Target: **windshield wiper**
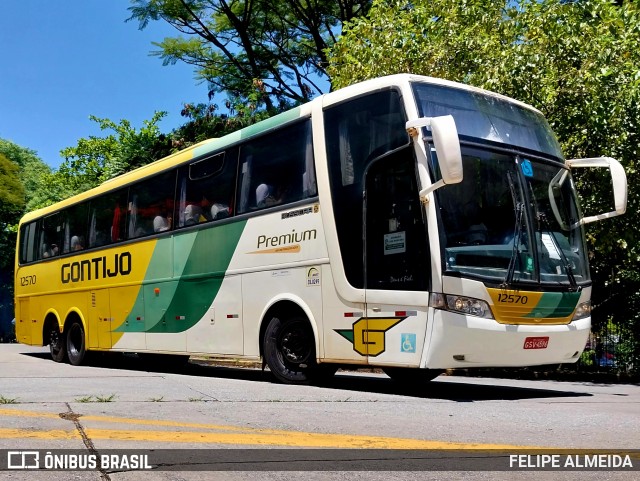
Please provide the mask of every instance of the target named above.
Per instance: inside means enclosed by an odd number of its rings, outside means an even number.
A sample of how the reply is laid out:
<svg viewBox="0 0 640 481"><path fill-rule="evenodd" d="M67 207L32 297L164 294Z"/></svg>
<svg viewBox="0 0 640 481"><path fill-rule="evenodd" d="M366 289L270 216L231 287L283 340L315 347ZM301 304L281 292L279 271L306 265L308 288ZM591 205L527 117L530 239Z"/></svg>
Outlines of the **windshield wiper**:
<svg viewBox="0 0 640 481"><path fill-rule="evenodd" d="M552 244L560 259L560 263L564 269L570 285L570 290L574 292L580 290L574 275L572 266L560 245L556 236L552 229L545 213L540 211L537 206L535 194L534 194L532 185L528 183L529 191L539 226L542 226L541 230L541 235L544 233L548 234Z"/></svg>
<svg viewBox="0 0 640 481"><path fill-rule="evenodd" d="M560 245L555 234L551 229L550 224L545 213L539 212L536 207L536 216L539 223L545 228L540 230L548 234L556 251L560 257L562 267L563 267L571 287L570 290L574 292L580 290L574 275L572 266Z"/></svg>
<svg viewBox="0 0 640 481"><path fill-rule="evenodd" d="M511 172L507 172L507 177L513 201L513 205L515 206L516 217L514 229L513 248L505 279L500 287L506 289L512 284L517 262L519 261L519 248L523 230L523 224L522 219L524 212L524 202L518 201L516 189L514 182L511 176Z"/></svg>

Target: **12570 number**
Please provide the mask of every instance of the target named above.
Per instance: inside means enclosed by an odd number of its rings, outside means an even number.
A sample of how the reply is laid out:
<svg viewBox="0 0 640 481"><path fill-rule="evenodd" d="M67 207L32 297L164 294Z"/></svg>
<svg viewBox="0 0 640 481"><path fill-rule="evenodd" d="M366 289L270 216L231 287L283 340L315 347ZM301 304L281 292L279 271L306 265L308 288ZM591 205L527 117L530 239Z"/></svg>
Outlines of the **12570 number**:
<svg viewBox="0 0 640 481"><path fill-rule="evenodd" d="M20 285L24 287L24 286L35 285L36 283L36 275L28 275L30 276L26 276L20 277Z"/></svg>
<svg viewBox="0 0 640 481"><path fill-rule="evenodd" d="M498 296L498 302L505 303L519 304L523 304L523 305L528 303L528 296L524 295L523 296L515 294L507 294L500 293Z"/></svg>

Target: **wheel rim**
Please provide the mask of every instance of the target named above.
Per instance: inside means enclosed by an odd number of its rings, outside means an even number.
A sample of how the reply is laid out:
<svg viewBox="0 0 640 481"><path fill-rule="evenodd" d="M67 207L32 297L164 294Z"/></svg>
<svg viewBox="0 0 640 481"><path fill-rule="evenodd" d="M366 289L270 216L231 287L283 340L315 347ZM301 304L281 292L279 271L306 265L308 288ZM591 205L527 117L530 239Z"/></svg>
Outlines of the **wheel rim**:
<svg viewBox="0 0 640 481"><path fill-rule="evenodd" d="M307 364L311 356L313 349L311 343L311 336L308 329L303 321L293 321L286 324L283 328L277 340L278 354L284 363L298 367L301 367Z"/></svg>
<svg viewBox="0 0 640 481"><path fill-rule="evenodd" d="M83 334L81 329L78 324L73 324L71 327L68 338L68 352L70 356L75 357L79 356L83 343Z"/></svg>

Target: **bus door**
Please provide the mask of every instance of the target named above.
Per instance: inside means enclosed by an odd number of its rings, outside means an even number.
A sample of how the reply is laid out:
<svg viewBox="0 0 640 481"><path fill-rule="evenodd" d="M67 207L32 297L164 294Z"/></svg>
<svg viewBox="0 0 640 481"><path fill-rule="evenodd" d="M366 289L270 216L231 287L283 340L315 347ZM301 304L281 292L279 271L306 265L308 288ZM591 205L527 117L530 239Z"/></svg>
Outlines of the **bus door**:
<svg viewBox="0 0 640 481"><path fill-rule="evenodd" d="M418 366L425 338L427 319L428 290L430 278L430 267L426 225L418 193L415 157L411 147L406 147L374 160L365 172L364 220L366 312L367 325L363 338L367 346L368 363L385 364L411 366Z"/></svg>

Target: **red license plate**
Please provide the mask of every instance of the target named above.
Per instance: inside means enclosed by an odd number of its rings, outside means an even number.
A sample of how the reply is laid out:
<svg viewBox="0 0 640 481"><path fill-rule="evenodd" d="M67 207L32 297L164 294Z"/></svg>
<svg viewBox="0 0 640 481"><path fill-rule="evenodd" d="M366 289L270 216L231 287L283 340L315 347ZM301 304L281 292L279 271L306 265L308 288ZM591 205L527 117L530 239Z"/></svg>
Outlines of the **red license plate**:
<svg viewBox="0 0 640 481"><path fill-rule="evenodd" d="M546 349L548 346L549 339L548 335L543 337L527 337L524 342L523 349Z"/></svg>

